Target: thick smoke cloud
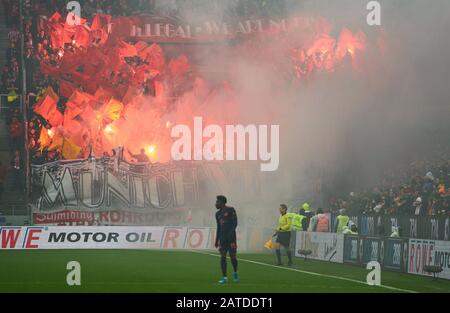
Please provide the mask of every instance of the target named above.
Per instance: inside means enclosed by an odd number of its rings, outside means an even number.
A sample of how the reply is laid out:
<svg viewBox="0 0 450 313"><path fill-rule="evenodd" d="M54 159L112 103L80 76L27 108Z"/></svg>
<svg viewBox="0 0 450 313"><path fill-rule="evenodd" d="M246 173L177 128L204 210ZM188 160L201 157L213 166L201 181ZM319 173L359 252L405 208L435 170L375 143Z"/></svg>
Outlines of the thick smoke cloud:
<svg viewBox="0 0 450 313"><path fill-rule="evenodd" d="M332 73L320 73L309 82L294 88L277 84L277 69L267 64L256 63L244 56L240 58L230 58L224 46L222 53L206 56L203 64L212 74L224 68L231 70L227 77L235 88L241 104L236 123L267 123L280 125L280 166L278 172L255 173L260 179L263 190L260 201L245 204L245 209L268 217L266 223L272 225L278 203L286 203L297 207L301 202L310 201L314 207L325 205L324 200L315 190L317 185L324 184L338 192L344 193L377 183L385 171L431 153L441 146L449 146L450 138L450 89L448 85L450 74L450 40L449 1L381 1L381 27L369 27L366 22L366 1L345 0L335 1L310 0L306 1L286 1L285 12L293 15L297 12L323 16L328 20L337 34L344 27L365 32L372 45L363 58L363 65L357 72L345 67ZM235 11L240 1L209 1L203 8L179 12L191 21L217 18L218 22ZM381 37L383 41L383 53L379 53L379 46L375 45ZM230 194L233 203L240 207L240 199ZM227 112L226 108L217 107L213 110ZM157 5L164 5L161 0Z"/></svg>

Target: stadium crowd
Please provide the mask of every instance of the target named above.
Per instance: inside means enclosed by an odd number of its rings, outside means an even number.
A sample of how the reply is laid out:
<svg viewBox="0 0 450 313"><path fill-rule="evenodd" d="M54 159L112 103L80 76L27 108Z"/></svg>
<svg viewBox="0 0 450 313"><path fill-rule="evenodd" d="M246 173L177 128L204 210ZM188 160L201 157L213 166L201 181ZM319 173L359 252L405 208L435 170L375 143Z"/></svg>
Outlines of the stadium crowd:
<svg viewBox="0 0 450 313"><path fill-rule="evenodd" d="M381 183L374 187L356 192L350 192L347 196L334 198L330 199L329 204L330 212L337 213L342 209L346 209L348 214L399 214L418 215L422 216L429 215L440 215L445 216L450 214L450 156L448 152L443 154L438 154L439 158L434 158L417 161L407 165L394 168L385 174Z"/></svg>

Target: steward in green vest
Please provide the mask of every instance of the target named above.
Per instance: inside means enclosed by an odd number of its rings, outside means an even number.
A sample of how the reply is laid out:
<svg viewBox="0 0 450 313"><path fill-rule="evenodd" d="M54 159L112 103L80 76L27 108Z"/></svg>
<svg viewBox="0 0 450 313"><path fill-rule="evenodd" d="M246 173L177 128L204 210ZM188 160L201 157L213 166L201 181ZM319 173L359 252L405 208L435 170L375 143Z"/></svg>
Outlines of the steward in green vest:
<svg viewBox="0 0 450 313"><path fill-rule="evenodd" d="M303 209L301 209L298 214L292 212L286 214L291 224L291 230L294 231L303 231L307 230L307 217L306 219L305 213Z"/></svg>
<svg viewBox="0 0 450 313"><path fill-rule="evenodd" d="M302 217L301 215L293 213L293 216L291 225L291 229L294 231L299 231L303 230L302 227L301 221Z"/></svg>
<svg viewBox="0 0 450 313"><path fill-rule="evenodd" d="M309 225L311 219L314 215L312 211L311 212L311 207L309 203L305 202L304 204L303 202L301 209L305 210L304 211L304 213L302 215L306 216L307 220L306 224L307 226L307 227L303 229L307 230L306 229Z"/></svg>
<svg viewBox="0 0 450 313"><path fill-rule="evenodd" d="M297 214L293 212L288 212L290 213L286 213L286 216L291 226L291 230L297 230L294 224L297 216Z"/></svg>
<svg viewBox="0 0 450 313"><path fill-rule="evenodd" d="M304 209L300 209L299 212L299 214L297 214L298 218L298 222L297 220L298 225L300 225L300 230L305 231L308 229L308 220Z"/></svg>
<svg viewBox="0 0 450 313"><path fill-rule="evenodd" d="M342 233L344 229L344 226L348 226L349 221L349 217L346 215L346 211L345 209L341 209L339 214L336 219L336 227L335 232L338 233Z"/></svg>
<svg viewBox="0 0 450 313"><path fill-rule="evenodd" d="M14 102L17 98L16 88L12 87L8 89L9 91L9 93L7 95L7 101L10 102Z"/></svg>

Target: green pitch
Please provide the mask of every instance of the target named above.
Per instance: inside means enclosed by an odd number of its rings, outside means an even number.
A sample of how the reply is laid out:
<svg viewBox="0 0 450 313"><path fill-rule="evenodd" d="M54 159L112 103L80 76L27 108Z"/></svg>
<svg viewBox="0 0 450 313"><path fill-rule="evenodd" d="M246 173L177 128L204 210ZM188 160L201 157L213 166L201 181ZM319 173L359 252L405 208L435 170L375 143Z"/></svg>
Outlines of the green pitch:
<svg viewBox="0 0 450 313"><path fill-rule="evenodd" d="M441 279L436 281L429 278L382 270L381 282L386 288L368 286L365 282L368 271L358 266L331 263L295 258L293 268L274 266L276 256L269 254L238 254L241 282L233 283L231 279L231 265L228 261L230 283L221 286L217 282L220 277L219 259L215 252L205 252L158 250L2 250L0 254L0 292L179 292L183 293L196 292L297 292L405 292L409 291L424 292L450 292L450 281ZM67 263L74 260L81 264L81 286L67 286L66 275L70 272L66 268Z"/></svg>

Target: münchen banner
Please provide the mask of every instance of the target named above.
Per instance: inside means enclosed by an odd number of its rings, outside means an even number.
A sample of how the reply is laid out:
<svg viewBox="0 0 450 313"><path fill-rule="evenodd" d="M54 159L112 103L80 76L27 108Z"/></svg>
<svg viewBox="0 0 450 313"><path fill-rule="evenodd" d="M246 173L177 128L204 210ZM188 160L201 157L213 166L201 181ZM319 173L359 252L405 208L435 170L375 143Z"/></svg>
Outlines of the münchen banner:
<svg viewBox="0 0 450 313"><path fill-rule="evenodd" d="M33 225L183 225L189 221L190 215L200 209L207 209L211 207L215 198L210 198L204 195L213 195L221 193L232 194L242 198L258 195L249 189L258 186L248 179L251 174L239 169L226 168L226 165L210 162L175 162L164 164L148 164L130 163L112 158L99 158L91 157L85 160L58 161L39 165L32 165L33 192L30 201L33 214Z"/></svg>

